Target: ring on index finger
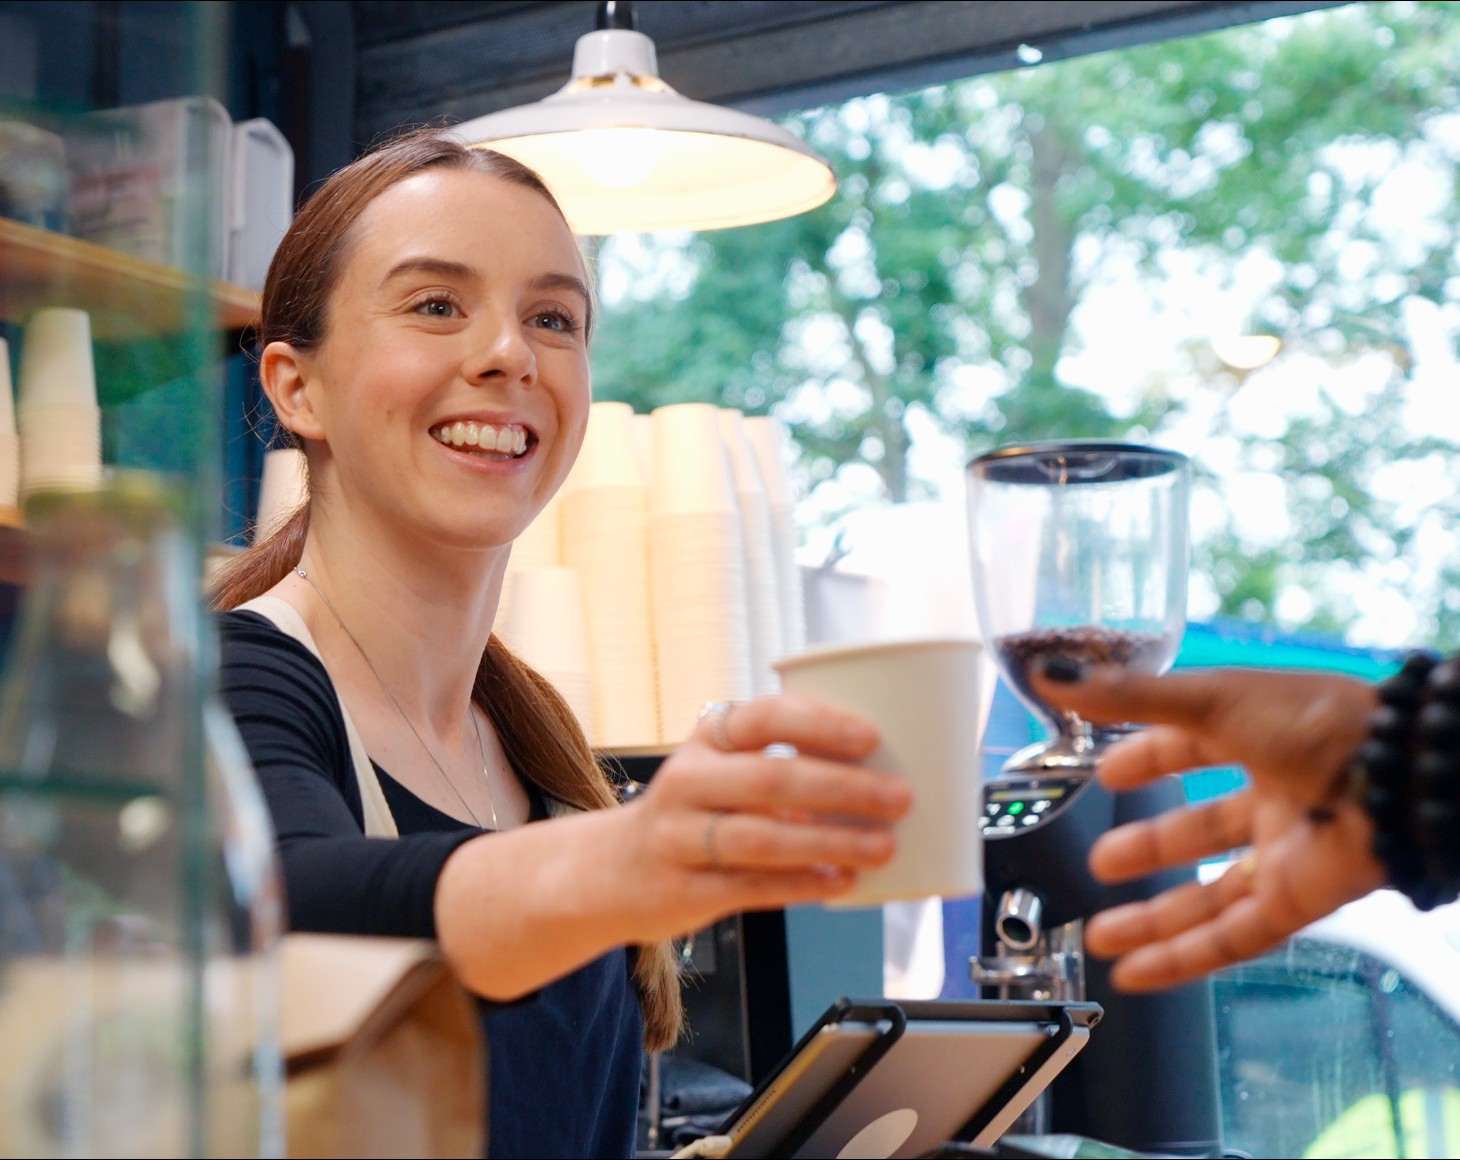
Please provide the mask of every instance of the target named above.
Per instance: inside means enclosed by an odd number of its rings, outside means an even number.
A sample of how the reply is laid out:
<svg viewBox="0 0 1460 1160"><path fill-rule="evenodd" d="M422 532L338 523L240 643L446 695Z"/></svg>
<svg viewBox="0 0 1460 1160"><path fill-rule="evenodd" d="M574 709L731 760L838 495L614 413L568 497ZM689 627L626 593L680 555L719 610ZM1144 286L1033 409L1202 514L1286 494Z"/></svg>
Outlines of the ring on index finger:
<svg viewBox="0 0 1460 1160"><path fill-rule="evenodd" d="M723 752L734 752L734 747L729 738L727 728L727 720L734 703L722 701L712 701L705 704L700 715L701 720L710 719L712 723L712 736L715 747Z"/></svg>
<svg viewBox="0 0 1460 1160"><path fill-rule="evenodd" d="M1245 880L1250 883L1256 873L1258 858L1257 851L1253 849L1248 851L1237 863Z"/></svg>

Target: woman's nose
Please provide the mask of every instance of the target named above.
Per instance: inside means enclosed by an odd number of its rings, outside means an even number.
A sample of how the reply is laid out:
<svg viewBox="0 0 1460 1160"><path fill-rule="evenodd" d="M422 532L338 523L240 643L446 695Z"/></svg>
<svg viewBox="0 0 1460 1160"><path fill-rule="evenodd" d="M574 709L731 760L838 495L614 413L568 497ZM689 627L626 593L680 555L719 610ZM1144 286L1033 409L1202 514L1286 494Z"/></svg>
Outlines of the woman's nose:
<svg viewBox="0 0 1460 1160"><path fill-rule="evenodd" d="M473 335L471 361L468 377L475 381L501 381L531 385L535 384L537 371L535 351L526 337L521 323L514 318L484 319L478 331Z"/></svg>

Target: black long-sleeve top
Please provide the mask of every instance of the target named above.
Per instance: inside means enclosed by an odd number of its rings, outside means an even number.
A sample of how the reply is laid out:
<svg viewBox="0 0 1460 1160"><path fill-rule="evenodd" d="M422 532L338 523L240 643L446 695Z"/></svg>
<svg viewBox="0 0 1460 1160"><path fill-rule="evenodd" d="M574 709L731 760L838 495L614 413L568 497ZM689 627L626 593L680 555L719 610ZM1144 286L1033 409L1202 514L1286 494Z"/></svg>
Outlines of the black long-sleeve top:
<svg viewBox="0 0 1460 1160"><path fill-rule="evenodd" d="M363 810L338 699L326 669L308 649L254 612L220 614L222 695L240 730L270 809L280 852L291 930L435 938L434 893L441 869L457 846L485 832L434 809L375 766L400 835L396 840L364 836ZM489 1154L497 1156L628 1156L633 1154L643 1023L625 952L617 949L515 1004L481 1004L489 1052ZM525 780L532 803L530 823L548 816L543 793Z"/></svg>

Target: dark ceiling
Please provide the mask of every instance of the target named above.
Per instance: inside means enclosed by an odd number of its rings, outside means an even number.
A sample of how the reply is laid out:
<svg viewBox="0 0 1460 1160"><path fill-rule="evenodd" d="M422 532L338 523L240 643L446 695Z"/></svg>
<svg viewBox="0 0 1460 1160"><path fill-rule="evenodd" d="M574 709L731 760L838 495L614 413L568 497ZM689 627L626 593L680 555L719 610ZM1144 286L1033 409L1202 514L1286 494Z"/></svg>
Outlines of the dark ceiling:
<svg viewBox="0 0 1460 1160"><path fill-rule="evenodd" d="M1018 66L1020 45L1036 49L1048 60L1275 17L1329 5L1311 2L1169 2L1165 0L1079 0L1075 2L995 2L991 0L661 0L635 5L639 29L655 40L663 77L687 95L769 115L871 92L908 88ZM545 96L566 82L575 39L593 28L598 5L590 0L466 2L354 0L349 5L355 71L353 128L356 141L368 141L400 125L438 119L463 120Z"/></svg>

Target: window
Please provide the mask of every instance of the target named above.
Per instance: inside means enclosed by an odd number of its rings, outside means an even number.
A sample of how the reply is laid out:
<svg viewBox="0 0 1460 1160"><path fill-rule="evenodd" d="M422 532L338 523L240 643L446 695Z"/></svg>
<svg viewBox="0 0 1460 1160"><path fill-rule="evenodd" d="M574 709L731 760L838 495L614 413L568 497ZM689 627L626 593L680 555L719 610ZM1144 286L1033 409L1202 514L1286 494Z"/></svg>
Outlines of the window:
<svg viewBox="0 0 1460 1160"><path fill-rule="evenodd" d="M1087 435L1137 440L1188 451L1198 469L1189 634L1180 664L1314 664L1377 676L1403 645L1460 646L1460 419L1453 402L1460 334L1460 206L1452 186L1460 151L1460 8L1432 3L1352 4L1208 35L1058 62L916 92L867 97L794 117L791 124L838 169L842 191L827 207L791 221L694 236L607 239L598 249L604 319L594 354L596 395L651 407L695 399L781 417L799 440L804 498L799 514L807 563L858 546L856 511L919 500L960 506L966 459L1000 443ZM1218 1008L1226 1143L1259 1155L1396 1155L1390 1107L1398 1106L1409 1154L1460 1155L1459 1006L1443 1006L1404 970L1346 944L1312 937L1220 979ZM965 905L944 907L949 993L956 993L977 916ZM1029 718L1003 700L994 705L1007 752L1031 739ZM1197 797L1235 785L1229 772L1192 780Z"/></svg>
<svg viewBox="0 0 1460 1160"><path fill-rule="evenodd" d="M1298 937L1279 952L1223 972L1215 986L1224 1145L1258 1156L1453 1156L1460 1152L1460 1028L1422 989L1399 968L1343 944ZM1395 1110L1404 1123L1404 1149L1396 1148Z"/></svg>

